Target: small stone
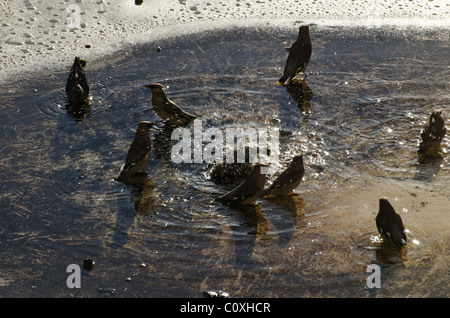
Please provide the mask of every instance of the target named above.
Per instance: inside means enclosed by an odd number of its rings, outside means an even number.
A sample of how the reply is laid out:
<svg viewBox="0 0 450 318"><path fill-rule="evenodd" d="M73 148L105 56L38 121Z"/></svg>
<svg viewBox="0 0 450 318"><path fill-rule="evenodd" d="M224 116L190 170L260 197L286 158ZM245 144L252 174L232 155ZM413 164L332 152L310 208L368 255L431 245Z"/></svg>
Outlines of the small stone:
<svg viewBox="0 0 450 318"><path fill-rule="evenodd" d="M90 258L88 259L83 260L83 268L87 270L92 270L93 268L94 263L96 263L91 259Z"/></svg>

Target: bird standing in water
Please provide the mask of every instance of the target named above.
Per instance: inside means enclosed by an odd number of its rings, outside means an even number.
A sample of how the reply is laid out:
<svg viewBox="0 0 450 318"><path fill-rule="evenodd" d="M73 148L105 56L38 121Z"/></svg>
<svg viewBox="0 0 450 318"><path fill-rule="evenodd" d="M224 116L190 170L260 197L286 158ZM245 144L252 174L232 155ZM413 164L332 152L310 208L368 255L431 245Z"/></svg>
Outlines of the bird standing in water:
<svg viewBox="0 0 450 318"><path fill-rule="evenodd" d="M151 155L152 145L149 130L153 125L153 123L148 121L143 121L138 124L138 128L133 141L128 152L125 163L122 167L120 171L119 175L115 180L120 182L125 181L129 178L139 173L145 173L147 164L149 160Z"/></svg>
<svg viewBox="0 0 450 318"><path fill-rule="evenodd" d="M70 72L66 85L66 94L70 102L75 105L80 105L86 102L89 94L89 87L84 68L86 64L86 60L82 60L76 56Z"/></svg>
<svg viewBox="0 0 450 318"><path fill-rule="evenodd" d="M151 89L152 93L152 100L153 108L156 114L163 119L168 122L172 124L184 124L196 118L196 116L187 112L182 109L167 97L164 91L165 87L161 84L157 83L147 84L146 87Z"/></svg>
<svg viewBox="0 0 450 318"><path fill-rule="evenodd" d="M297 39L288 50L289 52L285 67L283 73L282 77L276 82L281 85L285 85L291 81L292 79L296 77L298 73L302 73L307 74L305 72L309 62L312 52L312 48L310 36L309 31L309 26L301 26L299 29L298 37Z"/></svg>
<svg viewBox="0 0 450 318"><path fill-rule="evenodd" d="M227 204L232 205L236 204L241 205L249 205L260 196L263 191L266 179L266 175L261 173L261 167L266 166L261 164L256 164L253 169L249 176L240 184L236 187L227 193L215 199L217 201Z"/></svg>
<svg viewBox="0 0 450 318"><path fill-rule="evenodd" d="M446 129L444 119L442 115L442 110L439 109L432 112L429 119L420 132L419 139L419 149L418 151L419 155L433 155L437 153L439 149L442 140L446 133Z"/></svg>
<svg viewBox="0 0 450 318"><path fill-rule="evenodd" d="M263 196L268 195L287 195L291 193L299 184L304 176L304 172L303 155L299 154L294 157L290 164L274 181L269 188L266 189L262 194Z"/></svg>
<svg viewBox="0 0 450 318"><path fill-rule="evenodd" d="M379 211L376 217L376 225L379 232L384 241L390 241L398 247L406 246L407 237L406 239L405 229L401 217L394 209L388 200L384 198L379 200Z"/></svg>

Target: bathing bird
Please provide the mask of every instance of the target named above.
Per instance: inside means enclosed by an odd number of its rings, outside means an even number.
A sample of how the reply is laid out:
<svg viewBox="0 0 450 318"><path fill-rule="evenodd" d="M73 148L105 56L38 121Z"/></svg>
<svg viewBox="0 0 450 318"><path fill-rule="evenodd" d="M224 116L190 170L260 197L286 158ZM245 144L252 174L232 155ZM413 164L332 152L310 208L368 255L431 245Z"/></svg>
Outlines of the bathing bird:
<svg viewBox="0 0 450 318"><path fill-rule="evenodd" d="M211 170L210 174L212 179L217 182L227 182L241 179L242 180L251 173L253 168L251 163L217 163Z"/></svg>
<svg viewBox="0 0 450 318"><path fill-rule="evenodd" d="M75 59L70 71L68 79L66 85L66 94L70 102L75 105L80 105L86 102L89 94L89 86L86 75L84 69L86 62L85 60L81 60L79 57L75 57Z"/></svg>
<svg viewBox="0 0 450 318"><path fill-rule="evenodd" d="M243 182L233 189L227 193L215 199L217 201L230 205L249 205L260 196L263 191L266 179L266 175L261 172L261 167L267 166L260 164L256 164L251 172L247 178Z"/></svg>
<svg viewBox="0 0 450 318"><path fill-rule="evenodd" d="M152 145L149 130L153 125L153 123L148 121L143 121L138 124L138 127L133 141L130 147L126 158L125 163L121 168L119 175L116 179L118 182L125 181L129 178L139 173L146 173L146 166L149 160L151 155Z"/></svg>
<svg viewBox="0 0 450 318"><path fill-rule="evenodd" d="M152 90L152 100L153 108L156 114L163 119L168 122L172 124L184 124L196 118L196 116L187 112L182 109L167 97L164 91L165 87L161 84L157 83L153 83L144 86Z"/></svg>
<svg viewBox="0 0 450 318"><path fill-rule="evenodd" d="M439 109L432 112L428 120L424 126L421 130L419 136L419 149L418 151L419 155L433 155L437 153L439 149L442 140L446 133L446 129L444 119L442 115L442 110Z"/></svg>
<svg viewBox="0 0 450 318"><path fill-rule="evenodd" d="M285 85L294 78L300 73L304 73L306 77L305 72L309 62L312 52L312 48L310 36L309 31L309 26L305 25L300 27L297 40L293 43L291 47L287 49L289 52L288 56L283 73L282 77L276 82L281 85Z"/></svg>
<svg viewBox="0 0 450 318"><path fill-rule="evenodd" d="M304 170L303 155L301 154L294 156L290 164L273 182L262 194L262 196L269 195L278 195L282 196L290 194L297 187L301 181L304 175Z"/></svg>
<svg viewBox="0 0 450 318"><path fill-rule="evenodd" d="M405 246L407 241L405 229L400 215L395 211L390 202L387 199L383 198L379 200L379 211L376 217L376 225L379 232L384 241L388 241L393 243L398 247Z"/></svg>
<svg viewBox="0 0 450 318"><path fill-rule="evenodd" d="M234 149L233 158L235 162L222 162L215 164L212 168L210 172L211 179L215 182L235 182L235 183L243 181L251 172L254 166L250 161L250 150L247 146L245 149L245 158L244 162L239 162L237 149Z"/></svg>

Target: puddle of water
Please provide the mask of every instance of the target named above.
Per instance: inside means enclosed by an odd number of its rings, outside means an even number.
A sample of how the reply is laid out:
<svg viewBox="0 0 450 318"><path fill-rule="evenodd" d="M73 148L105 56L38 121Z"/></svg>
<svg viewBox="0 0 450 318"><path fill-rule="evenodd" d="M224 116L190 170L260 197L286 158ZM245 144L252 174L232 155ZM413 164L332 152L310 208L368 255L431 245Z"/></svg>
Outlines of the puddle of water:
<svg viewBox="0 0 450 318"><path fill-rule="evenodd" d="M91 86L90 108L83 114L70 114L64 92L66 71L3 85L0 128L2 222L1 227L0 295L7 296L174 297L200 297L203 291L221 289L236 297L381 296L447 296L448 288L444 275L448 262L448 240L449 172L445 147L442 158L419 164L416 155L418 132L434 108L442 108L445 117L450 113L448 87L448 41L384 37L382 32L369 37L355 34L343 36L346 30L331 32L312 30L313 52L304 91L289 91L275 83L282 71L286 56L285 48L296 37L295 30L264 29L234 29L206 33L138 47L104 61L88 61L86 70ZM280 164L284 167L299 150L305 154L305 176L295 195L283 200L258 199L256 207L230 208L211 201L215 196L228 190L233 184L217 184L210 180L210 164L175 164L170 159L170 131L166 130L151 108L151 92L143 86L152 81L166 85L169 98L200 118L204 128L251 127L280 128ZM144 188L140 189L114 182L133 138L137 123L143 120L155 121L162 131L153 133L154 147ZM402 217L411 239L408 249L399 254L378 244L375 220L379 197L388 197ZM66 267L90 257L96 262L91 273L83 270L82 289L68 289ZM383 287L376 291L368 291L366 267L372 262L382 265ZM193 130L193 122L185 128Z"/></svg>

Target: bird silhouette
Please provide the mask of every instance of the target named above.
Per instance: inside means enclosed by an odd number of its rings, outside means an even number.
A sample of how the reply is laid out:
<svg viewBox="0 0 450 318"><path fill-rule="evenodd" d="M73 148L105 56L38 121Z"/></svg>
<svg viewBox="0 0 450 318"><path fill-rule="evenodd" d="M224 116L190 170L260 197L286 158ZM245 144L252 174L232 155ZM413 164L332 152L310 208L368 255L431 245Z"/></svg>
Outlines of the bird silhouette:
<svg viewBox="0 0 450 318"><path fill-rule="evenodd" d="M406 245L407 238L405 232L405 228L402 221L401 216L395 211L390 202L387 199L383 198L379 200L379 211L376 217L376 225L379 232L384 241L391 242L397 246L397 247L401 247Z"/></svg>
<svg viewBox="0 0 450 318"><path fill-rule="evenodd" d="M433 155L437 153L439 149L442 140L446 133L446 129L444 119L442 115L442 110L439 109L432 112L428 120L424 126L421 130L419 136L419 149L418 151L419 155Z"/></svg>
<svg viewBox="0 0 450 318"><path fill-rule="evenodd" d="M125 162L120 171L119 176L115 179L120 182L125 181L131 177L139 173L146 173L146 166L149 160L151 155L152 145L149 130L153 125L153 123L148 121L143 121L138 124L138 128L135 135L134 139L129 149Z"/></svg>
<svg viewBox="0 0 450 318"><path fill-rule="evenodd" d="M157 83L153 83L144 86L152 90L152 100L153 108L156 114L163 119L168 122L175 125L182 124L186 123L198 117L187 112L182 109L167 97L164 91L165 87L161 84Z"/></svg>
<svg viewBox="0 0 450 318"><path fill-rule="evenodd" d="M293 43L291 47L287 49L289 52L288 56L283 73L282 77L276 82L281 85L286 85L290 81L297 76L298 73L302 73L307 74L305 72L309 62L312 52L312 47L309 30L309 26L300 26L297 40Z"/></svg>
<svg viewBox="0 0 450 318"><path fill-rule="evenodd" d="M304 169L303 156L300 152L300 154L295 156L294 157L290 164L273 182L262 194L262 196L269 195L287 195L291 193L300 183L304 175Z"/></svg>
<svg viewBox="0 0 450 318"><path fill-rule="evenodd" d="M234 205L236 204L241 205L249 205L260 196L263 191L266 179L266 175L261 173L261 167L266 166L261 164L256 164L252 171L249 175L243 182L233 189L227 193L215 199L217 201L221 202L225 204Z"/></svg>
<svg viewBox="0 0 450 318"><path fill-rule="evenodd" d="M75 59L70 71L68 79L66 85L66 94L70 102L75 105L79 105L86 102L89 94L89 86L86 75L84 69L86 62L85 60L81 60L79 57L75 57Z"/></svg>

